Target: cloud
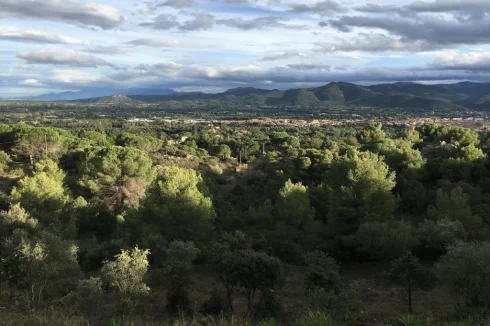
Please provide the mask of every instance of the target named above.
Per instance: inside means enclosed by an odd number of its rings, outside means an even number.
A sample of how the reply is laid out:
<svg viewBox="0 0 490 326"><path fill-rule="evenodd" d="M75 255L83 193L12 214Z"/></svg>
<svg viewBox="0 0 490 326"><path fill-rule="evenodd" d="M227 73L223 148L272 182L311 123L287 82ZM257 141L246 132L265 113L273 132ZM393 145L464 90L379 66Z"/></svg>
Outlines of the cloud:
<svg viewBox="0 0 490 326"><path fill-rule="evenodd" d="M139 24L140 26L149 27L150 27L156 30L169 30L174 28L180 26L180 24L177 20L177 16L170 14L160 14L151 21L149 22L143 22Z"/></svg>
<svg viewBox="0 0 490 326"><path fill-rule="evenodd" d="M170 87L197 86L219 86L228 87L232 85L246 85L253 86L271 84L277 87L281 85L286 88L302 84L322 84L334 81L367 83L407 81L471 80L490 81L490 73L475 74L474 72L440 69L434 65L430 66L408 67L401 68L391 67L363 68L347 67L343 69L322 64L314 64L277 66L265 69L257 66L210 67L195 65L184 65L173 62L166 62L153 65L144 64L122 70L110 77L114 80L118 81L143 83L150 82L157 84L163 84Z"/></svg>
<svg viewBox="0 0 490 326"><path fill-rule="evenodd" d="M297 70L314 71L314 70L319 71L331 71L332 68L331 65L317 64L290 64L286 67Z"/></svg>
<svg viewBox="0 0 490 326"><path fill-rule="evenodd" d="M97 45L88 47L83 50L86 52L99 54L112 55L116 55L125 54L135 50L135 49L143 47L156 48L167 48L178 47L180 43L179 42L159 39L149 39L145 38L143 39L137 39L130 41L118 44L112 45Z"/></svg>
<svg viewBox="0 0 490 326"><path fill-rule="evenodd" d="M58 21L72 24L88 26L96 26L105 29L112 29L122 24L125 20L117 8L103 4L90 2L82 3L70 0L0 0L0 18L15 17L25 19L32 19Z"/></svg>
<svg viewBox="0 0 490 326"><path fill-rule="evenodd" d="M152 7L156 8L161 7L166 7L164 6L171 7L180 9L184 8L193 7L197 5L197 2L194 0L166 0L166 1L154 3L153 2Z"/></svg>
<svg viewBox="0 0 490 326"><path fill-rule="evenodd" d="M338 42L318 42L314 44L318 47L316 52L353 52L357 51L372 52L385 52L389 51L398 52L415 52L434 51L434 46L430 42L423 40L405 41L401 38L379 33L361 33L351 40L345 40Z"/></svg>
<svg viewBox="0 0 490 326"><path fill-rule="evenodd" d="M37 86L41 85L37 79L26 79L22 81L18 84L29 86Z"/></svg>
<svg viewBox="0 0 490 326"><path fill-rule="evenodd" d="M81 70L54 70L50 82L54 83L69 84L90 84L104 81L105 78L97 74Z"/></svg>
<svg viewBox="0 0 490 326"><path fill-rule="evenodd" d="M331 16L337 13L347 11L340 4L334 1L330 0L319 2L315 4L309 5L311 4L294 4L289 11L295 13L306 13L318 15L323 16Z"/></svg>
<svg viewBox="0 0 490 326"><path fill-rule="evenodd" d="M283 22L290 20L282 17L272 16L266 16L247 20L240 18L223 19L215 21L218 24L223 25L244 30L260 30L281 27L290 27ZM304 28L301 26L297 26L294 28Z"/></svg>
<svg viewBox="0 0 490 326"><path fill-rule="evenodd" d="M406 6L402 7L402 10L409 10L415 12L428 12L432 13L451 12L460 12L469 14L480 17L490 10L490 3L486 0L436 0L431 2L420 1L416 1Z"/></svg>
<svg viewBox="0 0 490 326"><path fill-rule="evenodd" d="M11 26L0 26L0 40L13 41L19 42L34 43L57 44L55 43L63 44L67 44L86 45L90 42L80 40L70 37L59 34L51 33L39 30L30 29Z"/></svg>
<svg viewBox="0 0 490 326"><path fill-rule="evenodd" d="M131 46L127 44L121 43L123 44L109 45L93 45L88 47L84 49L84 52L92 53L96 54L113 55L117 55L126 54L134 50L136 48L133 46Z"/></svg>
<svg viewBox="0 0 490 326"><path fill-rule="evenodd" d="M17 54L17 58L25 60L28 64L45 64L66 65L80 67L92 67L109 66L115 68L115 66L109 63L104 60L92 55L77 52L73 50L67 50L49 49L47 50L43 50L28 52L21 52Z"/></svg>
<svg viewBox="0 0 490 326"><path fill-rule="evenodd" d="M296 51L287 51L282 53L269 56L267 56L261 59L261 61L272 61L288 59L295 57L307 57L307 55L303 53Z"/></svg>
<svg viewBox="0 0 490 326"><path fill-rule="evenodd" d="M208 13L191 13L189 14L194 16L194 18L190 20L188 20L181 24L179 28L180 31L194 31L205 30L209 29L213 27L215 23L215 19L214 16Z"/></svg>
<svg viewBox="0 0 490 326"><path fill-rule="evenodd" d="M140 23L140 26L150 27L157 30L169 30L174 28L178 28L181 32L193 31L206 30L211 28L215 25L215 20L214 16L208 13L200 12L180 12L182 14L194 17L188 20L181 23L177 21L177 16L170 14L161 14L153 19L153 21Z"/></svg>
<svg viewBox="0 0 490 326"><path fill-rule="evenodd" d="M177 16L169 14L162 14L154 18L153 21L145 22L138 24L141 26L150 27L157 30L169 30L175 28L182 32L209 30L216 25L221 25L248 31L249 30L264 30L274 28L280 28L303 29L307 26L292 25L284 24L289 18L274 16L266 16L249 19L238 18L216 19L214 15L203 12L189 12L183 11L181 14L193 17L181 23L178 23Z"/></svg>
<svg viewBox="0 0 490 326"><path fill-rule="evenodd" d="M454 70L479 71L483 71L490 72L490 52L472 52L468 53L447 53L437 56L434 60L432 67L443 70Z"/></svg>
<svg viewBox="0 0 490 326"><path fill-rule="evenodd" d="M138 47L140 46L149 47L153 47L157 48L162 47L175 47L178 43L174 41L170 41L158 39L138 39L131 41L123 43L123 44L130 46Z"/></svg>
<svg viewBox="0 0 490 326"><path fill-rule="evenodd" d="M490 18L480 21L472 21L448 19L441 16L434 16L416 15L418 16L392 17L344 16L328 21L324 25L331 26L343 32L351 32L354 27L376 29L381 29L386 31L393 35L399 36L402 42L423 41L429 42L433 47L440 46L449 46L459 44L473 44L490 43L490 35L487 31L490 23Z"/></svg>

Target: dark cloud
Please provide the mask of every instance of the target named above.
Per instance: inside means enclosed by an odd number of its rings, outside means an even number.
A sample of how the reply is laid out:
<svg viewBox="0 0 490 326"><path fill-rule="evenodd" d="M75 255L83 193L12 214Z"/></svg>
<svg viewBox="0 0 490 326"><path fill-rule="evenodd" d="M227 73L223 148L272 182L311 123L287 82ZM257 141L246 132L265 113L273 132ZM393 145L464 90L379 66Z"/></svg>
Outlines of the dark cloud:
<svg viewBox="0 0 490 326"><path fill-rule="evenodd" d="M331 44L327 47L340 51L407 51L414 52L453 47L460 45L490 44L490 0L436 0L434 1L416 1L404 6L368 4L354 9L364 15L348 15L342 16L322 22L318 25L325 27L330 26L346 33L351 33L357 28L384 30L386 33L368 33L360 34L350 41L342 41L335 44Z"/></svg>
<svg viewBox="0 0 490 326"><path fill-rule="evenodd" d="M393 5L381 5L370 3L365 5L354 8L358 11L368 13L396 13L400 12L400 7Z"/></svg>
<svg viewBox="0 0 490 326"><path fill-rule="evenodd" d="M239 18L239 19L235 18L218 20L217 23L223 25L240 29L245 30L256 30L265 29L273 27L282 27L286 24L282 23L288 19L283 18L271 16L261 17L253 19L247 19L249 20Z"/></svg>
<svg viewBox="0 0 490 326"><path fill-rule="evenodd" d="M149 27L150 27L156 30L169 30L174 28L180 26L180 24L177 20L177 16L170 14L160 14L151 21L149 22L143 22L139 24L140 26Z"/></svg>
<svg viewBox="0 0 490 326"><path fill-rule="evenodd" d="M436 0L431 2L421 1L416 1L406 6L402 7L402 10L408 10L416 12L442 13L447 12L451 12L471 14L471 15L478 16L484 15L490 11L490 2L486 0Z"/></svg>
<svg viewBox="0 0 490 326"><path fill-rule="evenodd" d="M92 67L109 66L115 68L115 66L102 59L92 55L81 53L71 50L62 50L53 49L49 50L44 50L28 52L21 52L17 54L17 58L25 60L28 64L44 64L65 65L77 67Z"/></svg>
<svg viewBox="0 0 490 326"><path fill-rule="evenodd" d="M362 28L379 29L384 30L395 36L399 36L402 42L407 43L417 41L425 41L431 44L433 48L458 44L484 44L490 42L490 17L482 21L461 21L453 19L447 19L440 16L432 16L419 15L412 17L392 17L344 16L328 21L328 25L334 27L343 32L352 32L354 27Z"/></svg>
<svg viewBox="0 0 490 326"><path fill-rule="evenodd" d="M153 21L140 23L139 25L153 28L159 30L167 30L175 28L182 32L208 30L212 28L216 25L221 25L244 30L262 30L274 28L280 28L303 29L307 26L289 25L285 23L290 19L276 16L267 16L250 19L237 18L217 19L211 14L203 12L181 12L181 14L193 17L181 23L177 21L176 15L162 14L156 17Z"/></svg>
<svg viewBox="0 0 490 326"><path fill-rule="evenodd" d="M347 11L340 4L334 1L330 0L319 2L315 4L310 5L306 4L294 4L289 11L295 13L307 13L314 14L322 16L331 16L337 13Z"/></svg>
<svg viewBox="0 0 490 326"><path fill-rule="evenodd" d="M225 19L217 20L216 23L222 25L239 29L246 30L261 30L273 28L286 28L303 29L307 26L298 26L285 24L285 22L289 20L288 18L273 16L266 16L264 17L260 17L253 19L245 19L237 18Z"/></svg>
<svg viewBox="0 0 490 326"><path fill-rule="evenodd" d="M95 26L105 29L109 29L114 28L122 24L125 20L117 8L93 2L82 3L70 0L0 0L0 18L15 17L26 19L27 18L45 20L59 21L78 25Z"/></svg>
<svg viewBox="0 0 490 326"><path fill-rule="evenodd" d="M213 15L206 13L191 13L189 14L194 16L194 18L186 21L179 26L179 30L182 31L194 31L205 30L209 29L213 27L215 23L215 19Z"/></svg>
<svg viewBox="0 0 490 326"><path fill-rule="evenodd" d="M324 71L331 71L332 68L331 65L315 64L291 64L287 65L287 67L293 69L298 70L313 71L311 70Z"/></svg>
<svg viewBox="0 0 490 326"><path fill-rule="evenodd" d="M197 2L194 0L165 0L167 1L160 2L155 5L155 7L166 7L164 6L171 7L180 9L184 8L193 7L197 5Z"/></svg>

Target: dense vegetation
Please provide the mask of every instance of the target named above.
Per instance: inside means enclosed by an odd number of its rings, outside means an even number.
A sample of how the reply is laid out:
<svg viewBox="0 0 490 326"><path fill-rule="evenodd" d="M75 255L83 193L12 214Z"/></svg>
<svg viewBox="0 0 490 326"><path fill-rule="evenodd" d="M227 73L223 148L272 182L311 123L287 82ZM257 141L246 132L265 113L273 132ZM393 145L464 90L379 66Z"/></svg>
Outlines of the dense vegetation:
<svg viewBox="0 0 490 326"><path fill-rule="evenodd" d="M490 307L490 166L487 155L490 148L490 134L457 127L428 125L417 128L384 128L377 123L356 127L306 127L302 128L128 123L118 126L84 122L66 129L32 126L24 123L0 125L0 166L2 194L0 207L0 325L361 325L446 325L473 325L485 323Z"/></svg>

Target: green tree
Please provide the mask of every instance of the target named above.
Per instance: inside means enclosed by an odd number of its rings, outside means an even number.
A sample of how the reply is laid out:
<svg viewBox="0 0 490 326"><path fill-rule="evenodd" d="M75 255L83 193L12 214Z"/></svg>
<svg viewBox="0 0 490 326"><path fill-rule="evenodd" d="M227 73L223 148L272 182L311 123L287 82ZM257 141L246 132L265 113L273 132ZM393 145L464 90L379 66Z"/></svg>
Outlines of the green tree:
<svg viewBox="0 0 490 326"><path fill-rule="evenodd" d="M148 229L148 233L156 232L162 234L167 240L174 240L193 241L198 244L207 240L212 230L212 221L215 216L212 200L201 191L203 180L201 176L198 172L173 166L174 167L164 167L160 175L147 191L147 195L138 212L139 218L147 222Z"/></svg>
<svg viewBox="0 0 490 326"><path fill-rule="evenodd" d="M396 200L392 193L395 183L395 175L381 157L371 152L360 152L353 150L334 160L330 174L328 183L330 191L327 195L327 219L336 235L351 235L356 232L360 224L368 222L392 220L396 204Z"/></svg>
<svg viewBox="0 0 490 326"><path fill-rule="evenodd" d="M427 268L426 268L419 262L418 258L412 255L411 252L407 252L406 254L392 262L387 274L390 279L405 290L408 296L408 311L411 315L413 313L412 302L412 295L414 290L418 289L423 290L430 289L434 283L434 278Z"/></svg>
<svg viewBox="0 0 490 326"><path fill-rule="evenodd" d="M234 249L230 247L230 244L220 243L215 243L210 252L210 260L213 264L218 278L225 287L227 294L228 308L233 311L234 292L238 288L243 288L247 296L248 308L248 312L251 312L257 291L266 292L275 289L281 284L282 278L282 268L279 259L266 254L250 250L240 249L244 246L239 246Z"/></svg>
<svg viewBox="0 0 490 326"><path fill-rule="evenodd" d="M151 158L144 152L138 149L131 147L109 146L111 147L91 147L86 149L82 152L75 153L72 157L71 165L74 165L75 170L79 179L79 184L85 189L89 191L90 196L102 198L106 199L109 205L117 209L121 209L126 206L137 206L140 200L144 197L147 186L154 180L156 173Z"/></svg>
<svg viewBox="0 0 490 326"><path fill-rule="evenodd" d="M469 202L470 198L469 195L465 194L461 187L456 187L446 194L442 189L438 189L436 193L436 205L428 207L427 215L430 220L437 221L445 218L451 221L460 221L464 226L466 231L471 235L478 231L481 227L482 223L481 218L473 214Z"/></svg>
<svg viewBox="0 0 490 326"><path fill-rule="evenodd" d="M437 134L437 140L446 142L447 143L453 143L457 142L461 146L465 146L474 145L476 146L480 144L478 133L472 129L454 126L445 126L438 129Z"/></svg>
<svg viewBox="0 0 490 326"><path fill-rule="evenodd" d="M61 239L57 236L45 231L35 234L31 234L24 230L18 229L2 244L3 250L1 262L3 273L8 282L15 286L24 293L24 297L29 309L36 309L41 307L45 298L59 298L68 291L77 281L80 273L77 260L77 254L78 248L73 242Z"/></svg>
<svg viewBox="0 0 490 326"><path fill-rule="evenodd" d="M285 184L283 188L280 189L278 199L275 206L277 219L285 222L288 226L299 229L305 229L312 224L315 214L314 209L311 207L309 197L307 192L308 188L300 183L294 183L289 179Z"/></svg>
<svg viewBox="0 0 490 326"><path fill-rule="evenodd" d="M240 261L239 268L237 272L238 282L245 290L247 295L247 302L248 312L250 313L252 309L256 293L258 290L262 292L272 290L279 286L282 280L282 268L279 259L270 256L264 253L256 252L252 250L246 250L237 252Z"/></svg>
<svg viewBox="0 0 490 326"><path fill-rule="evenodd" d="M411 126L407 126L401 133L400 136L403 140L407 141L413 145L422 142L422 140L421 136L419 132L415 127Z"/></svg>
<svg viewBox="0 0 490 326"><path fill-rule="evenodd" d="M131 133L122 133L115 139L115 144L119 146L129 147L130 146L146 152L155 152L159 150L163 147L164 143L163 141L157 138L152 138L154 137L136 135Z"/></svg>
<svg viewBox="0 0 490 326"><path fill-rule="evenodd" d="M108 144L109 142L105 133L94 131L84 131L81 135L82 138L88 139L92 141L94 145L104 146Z"/></svg>
<svg viewBox="0 0 490 326"><path fill-rule="evenodd" d="M447 218L443 218L437 221L425 220L420 224L417 232L420 236L423 249L425 254L431 254L436 257L445 253L447 246L455 243L456 242L465 240L467 236L463 224L459 221L452 221Z"/></svg>
<svg viewBox="0 0 490 326"><path fill-rule="evenodd" d="M21 156L27 156L32 164L41 159L57 159L66 149L68 144L73 138L69 133L60 129L51 128L33 127L22 124L18 124L13 129L13 133L14 137L12 150L14 154Z"/></svg>
<svg viewBox="0 0 490 326"><path fill-rule="evenodd" d="M0 151L0 173L4 173L8 168L11 161L11 159L9 155L3 151Z"/></svg>
<svg viewBox="0 0 490 326"><path fill-rule="evenodd" d="M370 222L362 224L354 236L353 240L357 247L359 252L368 255L371 259L383 261L390 261L395 258L399 257L408 250L415 249L419 244L415 231L410 224L403 222L391 221L389 222Z"/></svg>
<svg viewBox="0 0 490 326"><path fill-rule="evenodd" d="M115 256L113 261L105 261L101 270L101 276L103 281L119 301L121 305L123 320L127 312L131 312L138 303L138 300L148 295L150 288L145 284L144 279L148 270L149 266L148 258L149 250L143 250L136 247L130 251L122 250L121 253Z"/></svg>
<svg viewBox="0 0 490 326"><path fill-rule="evenodd" d="M229 146L225 144L221 144L221 145L215 147L214 152L215 155L219 157L223 160L225 160L231 157L232 153L232 152Z"/></svg>
<svg viewBox="0 0 490 326"><path fill-rule="evenodd" d="M164 282L167 288L167 297L168 307L174 312L181 312L189 310L190 306L190 303L188 295L188 287L192 284L193 264L200 252L192 242L185 242L176 240L170 243L166 252L167 256L163 268Z"/></svg>
<svg viewBox="0 0 490 326"><path fill-rule="evenodd" d="M383 127L381 123L369 123L358 135L358 139L361 144L367 144L372 143L379 142L385 139L386 135L382 128Z"/></svg>
<svg viewBox="0 0 490 326"><path fill-rule="evenodd" d="M37 162L32 176L28 176L21 179L13 189L11 193L11 201L14 203L19 203L30 212L37 216L42 217L41 222L48 220L50 218L49 213L53 213L62 209L70 200L70 196L67 190L64 186L65 173L60 169L54 161L49 160Z"/></svg>
<svg viewBox="0 0 490 326"><path fill-rule="evenodd" d="M461 299L466 306L477 307L490 307L490 284L488 281L490 278L490 242L473 242L471 243L457 242L447 247L447 252L439 261L436 266L436 272L439 279L452 290L456 298Z"/></svg>

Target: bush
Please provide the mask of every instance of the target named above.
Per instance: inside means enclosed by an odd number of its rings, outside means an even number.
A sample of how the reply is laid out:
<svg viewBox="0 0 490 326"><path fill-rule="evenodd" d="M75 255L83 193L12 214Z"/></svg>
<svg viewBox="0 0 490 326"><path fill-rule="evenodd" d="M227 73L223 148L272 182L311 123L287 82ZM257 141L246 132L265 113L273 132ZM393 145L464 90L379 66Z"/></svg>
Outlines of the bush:
<svg viewBox="0 0 490 326"><path fill-rule="evenodd" d="M309 269L305 281L307 290L311 290L317 288L321 288L329 291L331 290L336 291L340 284L339 267L336 261L326 253L318 251L311 252L306 255L305 259Z"/></svg>
<svg viewBox="0 0 490 326"><path fill-rule="evenodd" d="M361 285L360 281L354 281L349 284L341 287L341 289L337 292L320 288L316 288L308 291L307 296L309 302L312 309L321 312L328 312L336 320L342 321L346 323L355 323L360 321L360 308L362 305L360 294Z"/></svg>
<svg viewBox="0 0 490 326"><path fill-rule="evenodd" d="M257 326L277 326L277 324L275 320L273 319L268 319L264 320L258 323Z"/></svg>
<svg viewBox="0 0 490 326"><path fill-rule="evenodd" d="M254 316L256 320L260 320L270 318L277 318L283 313L283 308L280 302L277 298L273 291L264 291L259 298L258 302L254 305Z"/></svg>
<svg viewBox="0 0 490 326"><path fill-rule="evenodd" d="M296 323L295 326L337 326L337 325L330 316L320 312L311 312L306 315L306 317Z"/></svg>
<svg viewBox="0 0 490 326"><path fill-rule="evenodd" d="M190 312L191 308L190 300L189 298L188 291L184 288L178 287L180 288L175 289L172 291L168 291L166 295L167 303L167 309L174 314L179 313L186 313Z"/></svg>
<svg viewBox="0 0 490 326"><path fill-rule="evenodd" d="M214 290L211 295L211 297L204 302L201 307L201 313L205 315L220 315L225 309L225 301L223 297L222 297L217 289L214 289Z"/></svg>
<svg viewBox="0 0 490 326"><path fill-rule="evenodd" d="M84 280L80 280L77 289L63 298L62 303L92 320L97 317L104 308L105 301L107 297L103 290L103 284L101 279L92 277L92 278Z"/></svg>

